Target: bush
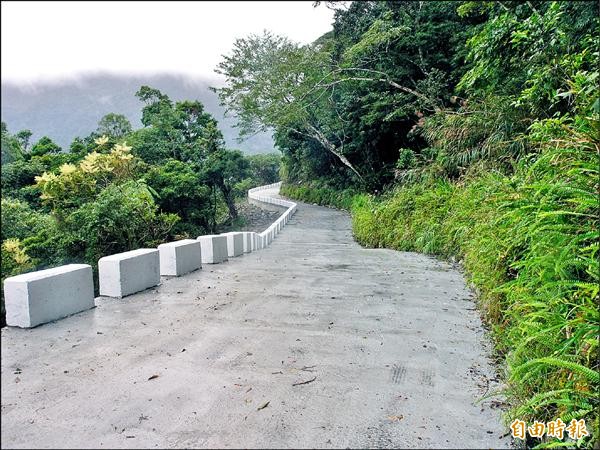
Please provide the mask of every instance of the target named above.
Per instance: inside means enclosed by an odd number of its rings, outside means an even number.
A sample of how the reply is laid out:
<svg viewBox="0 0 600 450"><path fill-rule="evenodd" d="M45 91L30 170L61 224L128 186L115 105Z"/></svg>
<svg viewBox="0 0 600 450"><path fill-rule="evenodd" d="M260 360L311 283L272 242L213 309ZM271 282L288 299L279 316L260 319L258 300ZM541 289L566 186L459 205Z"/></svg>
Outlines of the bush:
<svg viewBox="0 0 600 450"><path fill-rule="evenodd" d="M310 203L314 203L320 205L333 207L345 210L350 210L354 196L360 192L350 188L342 190L334 188L322 182L315 181L310 183L300 185L292 183L286 183L281 186L281 194L291 198Z"/></svg>
<svg viewBox="0 0 600 450"><path fill-rule="evenodd" d="M155 247L168 237L172 228L179 219L178 215L160 213L148 188L142 183L132 181L119 185L110 185L100 192L96 200L84 204L67 218L65 222L65 228L73 237L73 244L79 242L85 260L94 264L102 256L135 249L142 247Z"/></svg>

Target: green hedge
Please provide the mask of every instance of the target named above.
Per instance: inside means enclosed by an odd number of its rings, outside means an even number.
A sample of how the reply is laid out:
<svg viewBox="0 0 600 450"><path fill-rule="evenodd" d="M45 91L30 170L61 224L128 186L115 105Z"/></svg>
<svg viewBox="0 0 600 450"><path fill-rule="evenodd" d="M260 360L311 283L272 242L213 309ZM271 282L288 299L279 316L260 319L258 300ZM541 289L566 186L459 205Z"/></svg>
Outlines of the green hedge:
<svg viewBox="0 0 600 450"><path fill-rule="evenodd" d="M337 190L321 182L312 182L303 184L284 183L280 190L281 194L304 202L318 204L318 205L334 207L339 209L350 210L355 194L356 196L360 192L354 189Z"/></svg>

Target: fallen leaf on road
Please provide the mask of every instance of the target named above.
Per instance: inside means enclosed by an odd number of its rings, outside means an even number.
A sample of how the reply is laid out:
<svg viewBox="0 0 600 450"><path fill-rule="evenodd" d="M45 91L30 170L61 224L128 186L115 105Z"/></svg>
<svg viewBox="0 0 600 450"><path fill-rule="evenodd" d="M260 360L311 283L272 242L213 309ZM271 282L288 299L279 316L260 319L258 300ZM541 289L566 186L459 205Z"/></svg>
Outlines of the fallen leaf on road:
<svg viewBox="0 0 600 450"><path fill-rule="evenodd" d="M396 415L392 416L388 416L388 420L392 421L392 422L396 421L400 422L399 421L403 419L403 415Z"/></svg>
<svg viewBox="0 0 600 450"><path fill-rule="evenodd" d="M148 379L148 381L155 379L159 377L160 376L156 374L151 376Z"/></svg>
<svg viewBox="0 0 600 450"><path fill-rule="evenodd" d="M270 401L267 401L267 402L257 408L257 411L259 411L266 408L269 405Z"/></svg>
<svg viewBox="0 0 600 450"><path fill-rule="evenodd" d="M292 386L296 386L308 384L316 380L317 377L315 375L315 377L309 380L302 382L293 383Z"/></svg>

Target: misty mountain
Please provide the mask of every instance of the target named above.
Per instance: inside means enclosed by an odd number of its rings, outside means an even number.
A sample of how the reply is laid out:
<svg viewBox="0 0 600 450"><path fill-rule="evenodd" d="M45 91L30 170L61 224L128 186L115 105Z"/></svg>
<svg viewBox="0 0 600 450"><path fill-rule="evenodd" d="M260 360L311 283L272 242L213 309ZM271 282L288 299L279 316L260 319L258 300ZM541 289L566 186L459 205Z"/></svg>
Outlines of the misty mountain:
<svg viewBox="0 0 600 450"><path fill-rule="evenodd" d="M216 94L209 90L209 86L216 86L219 81L206 78L193 78L175 75L135 76L122 76L102 74L84 76L74 80L65 80L57 82L42 82L32 85L18 85L2 82L1 89L1 116L11 134L23 129L29 129L33 132L32 143L44 135L48 136L66 150L76 136L84 137L95 130L101 117L110 112L123 114L130 120L134 129L142 126L140 120L143 104L135 97L135 93L143 84L159 89L173 100L198 100L205 106L205 110L215 117L223 134L228 148L239 149L248 154L265 153L274 151L272 136L268 133L259 133L241 143L237 143L238 131L234 126L236 119L224 117L224 108L220 106Z"/></svg>

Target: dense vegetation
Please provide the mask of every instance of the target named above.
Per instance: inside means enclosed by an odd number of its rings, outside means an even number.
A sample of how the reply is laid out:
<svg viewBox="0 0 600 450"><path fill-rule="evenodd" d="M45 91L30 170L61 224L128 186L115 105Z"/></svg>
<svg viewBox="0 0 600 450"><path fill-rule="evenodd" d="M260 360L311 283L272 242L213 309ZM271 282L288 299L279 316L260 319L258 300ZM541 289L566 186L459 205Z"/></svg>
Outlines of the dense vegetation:
<svg viewBox="0 0 600 450"><path fill-rule="evenodd" d="M245 156L239 151L226 149L221 134L213 117L204 112L203 105L197 101L174 102L157 89L143 85L136 95L145 103L142 112L143 128L134 130L125 116L113 113L104 116L99 122L97 130L85 138L75 138L68 151L64 151L49 138L43 137L34 144L30 144L31 132L26 129L12 135L2 122L2 197L1 204L2 278L33 270L74 262L84 262L96 267L98 259L103 256L146 246L154 247L161 242L215 232L225 226L240 224L235 200L244 197L248 188L278 181L279 155L261 155Z"/></svg>
<svg viewBox="0 0 600 450"><path fill-rule="evenodd" d="M300 45L269 33L239 39L217 69L228 81L218 92L223 104L237 115L245 132L272 127L283 158L284 193L299 199L351 209L355 238L364 245L424 252L460 260L477 291L484 318L490 325L506 382L507 422L517 418L528 421L585 419L589 433L577 442L558 442L556 438L530 439L528 445L593 447L597 444L600 377L598 372L599 214L599 142L598 55L599 29L597 3L539 0L520 2L353 2L349 5L326 2L335 12L334 29L310 45Z"/></svg>

